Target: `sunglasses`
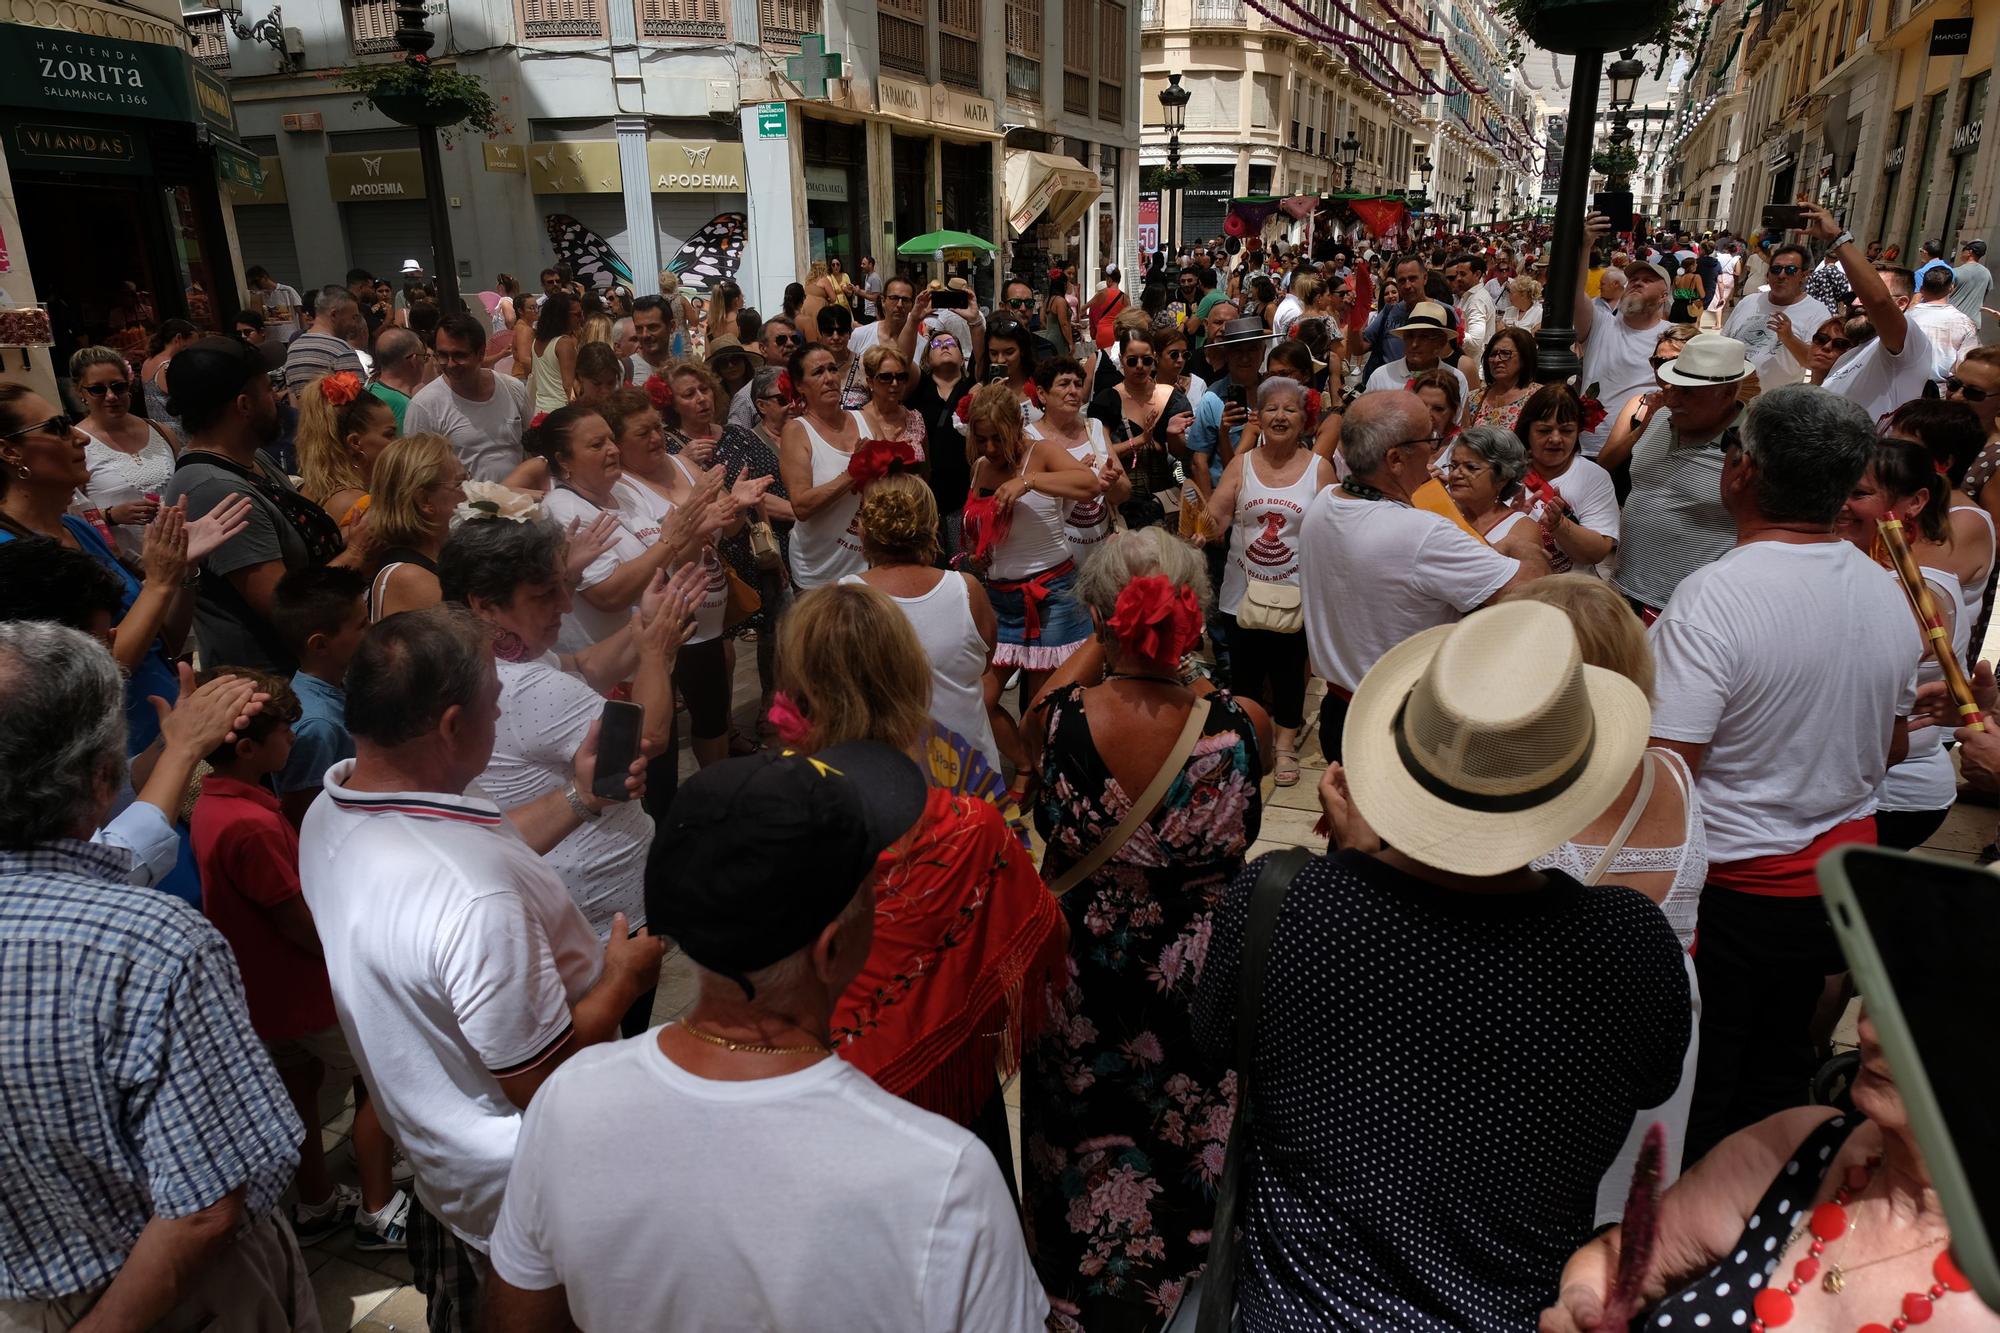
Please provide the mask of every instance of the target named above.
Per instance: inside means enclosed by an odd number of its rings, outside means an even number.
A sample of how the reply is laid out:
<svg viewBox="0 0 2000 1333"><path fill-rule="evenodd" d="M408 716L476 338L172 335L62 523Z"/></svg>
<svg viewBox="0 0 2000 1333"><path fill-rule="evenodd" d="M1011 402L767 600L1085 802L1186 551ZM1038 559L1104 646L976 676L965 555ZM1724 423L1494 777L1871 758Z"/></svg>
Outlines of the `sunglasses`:
<svg viewBox="0 0 2000 1333"><path fill-rule="evenodd" d="M130 393L131 385L130 380L116 380L102 383L83 386L85 392L94 397L102 397L108 394L124 395Z"/></svg>
<svg viewBox="0 0 2000 1333"><path fill-rule="evenodd" d="M1796 275L1802 271L1802 266L1796 264L1772 265L1768 270L1769 276L1783 276Z"/></svg>
<svg viewBox="0 0 2000 1333"><path fill-rule="evenodd" d="M1957 376L1950 376L1944 382L1947 393L1957 395L1967 402L1972 403L1982 402L1992 395L1988 391L1971 385Z"/></svg>
<svg viewBox="0 0 2000 1333"><path fill-rule="evenodd" d="M44 432L65 439L73 427L72 418L67 414L58 414L45 420L11 432L0 434L0 438L11 439Z"/></svg>
<svg viewBox="0 0 2000 1333"><path fill-rule="evenodd" d="M1128 356L1124 358L1123 364L1128 368L1152 368L1157 364L1155 356Z"/></svg>
<svg viewBox="0 0 2000 1333"><path fill-rule="evenodd" d="M1678 358L1675 357L1667 357L1655 355L1648 358L1648 363L1651 368L1657 371L1661 366Z"/></svg>
<svg viewBox="0 0 2000 1333"><path fill-rule="evenodd" d="M932 339L930 344L931 350L935 351L941 349L959 350L959 345L954 337L940 336Z"/></svg>
<svg viewBox="0 0 2000 1333"><path fill-rule="evenodd" d="M1006 304L1011 308L1022 309L1032 309L1035 303L1033 298L1013 298L1007 300Z"/></svg>
<svg viewBox="0 0 2000 1333"><path fill-rule="evenodd" d="M771 341L778 346L794 346L803 342L802 335L795 334L776 334Z"/></svg>
<svg viewBox="0 0 2000 1333"><path fill-rule="evenodd" d="M873 376L874 382L887 385L899 385L907 383L911 376L906 372L880 372Z"/></svg>
<svg viewBox="0 0 2000 1333"><path fill-rule="evenodd" d="M1811 342L1814 347L1832 347L1838 351L1845 351L1851 349L1854 345L1851 340L1823 333L1813 335Z"/></svg>

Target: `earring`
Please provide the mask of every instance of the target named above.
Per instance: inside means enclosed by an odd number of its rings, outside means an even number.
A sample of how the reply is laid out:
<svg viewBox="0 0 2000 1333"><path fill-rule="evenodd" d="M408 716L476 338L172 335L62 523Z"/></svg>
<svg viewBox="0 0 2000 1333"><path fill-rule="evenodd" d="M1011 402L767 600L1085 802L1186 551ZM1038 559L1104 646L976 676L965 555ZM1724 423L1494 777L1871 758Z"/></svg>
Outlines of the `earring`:
<svg viewBox="0 0 2000 1333"><path fill-rule="evenodd" d="M18 479L25 480L29 478L31 474L24 464L16 464L14 467L15 474Z"/></svg>

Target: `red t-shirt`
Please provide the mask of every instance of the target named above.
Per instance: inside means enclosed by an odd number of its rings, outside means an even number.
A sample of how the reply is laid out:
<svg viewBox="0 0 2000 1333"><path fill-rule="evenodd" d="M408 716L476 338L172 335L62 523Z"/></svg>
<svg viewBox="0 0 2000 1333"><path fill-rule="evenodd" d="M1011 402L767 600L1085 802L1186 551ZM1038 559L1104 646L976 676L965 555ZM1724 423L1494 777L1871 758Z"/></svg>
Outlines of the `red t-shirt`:
<svg viewBox="0 0 2000 1333"><path fill-rule="evenodd" d="M293 1039L333 1027L337 1021L324 959L299 949L275 928L269 909L303 895L299 878L299 841L276 796L264 788L211 772L205 779L190 820L191 839L202 886L204 912L236 954L253 1029L265 1042Z"/></svg>

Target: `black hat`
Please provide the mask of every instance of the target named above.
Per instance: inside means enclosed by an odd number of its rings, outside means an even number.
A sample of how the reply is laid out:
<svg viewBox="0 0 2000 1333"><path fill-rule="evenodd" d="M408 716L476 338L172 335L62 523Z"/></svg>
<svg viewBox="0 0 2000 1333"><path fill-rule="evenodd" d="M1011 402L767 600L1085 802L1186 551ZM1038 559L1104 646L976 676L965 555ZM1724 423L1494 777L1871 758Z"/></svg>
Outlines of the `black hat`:
<svg viewBox="0 0 2000 1333"><path fill-rule="evenodd" d="M749 986L744 976L798 952L846 907L885 851L921 818L928 795L924 775L912 759L886 744L865 741L842 744L809 756L787 750L728 760L702 770L683 785L655 834L646 869L646 903L650 927L676 942L698 965Z"/></svg>
<svg viewBox="0 0 2000 1333"><path fill-rule="evenodd" d="M215 410L240 395L253 378L265 375L268 368L263 356L237 338L213 336L202 338L174 356L168 410L175 417L190 417L201 423L214 419Z"/></svg>

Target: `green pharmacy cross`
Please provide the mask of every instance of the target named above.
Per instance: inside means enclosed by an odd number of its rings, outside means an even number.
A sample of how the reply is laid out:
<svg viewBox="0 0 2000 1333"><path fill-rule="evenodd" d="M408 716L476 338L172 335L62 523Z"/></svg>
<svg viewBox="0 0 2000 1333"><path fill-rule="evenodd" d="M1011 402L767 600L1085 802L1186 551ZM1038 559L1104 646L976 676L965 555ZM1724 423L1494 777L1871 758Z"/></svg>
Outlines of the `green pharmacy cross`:
<svg viewBox="0 0 2000 1333"><path fill-rule="evenodd" d="M825 99L828 94L828 82L842 78L843 58L840 53L830 53L825 48L825 36L816 33L804 35L800 42L801 54L786 57L787 76L810 99Z"/></svg>

